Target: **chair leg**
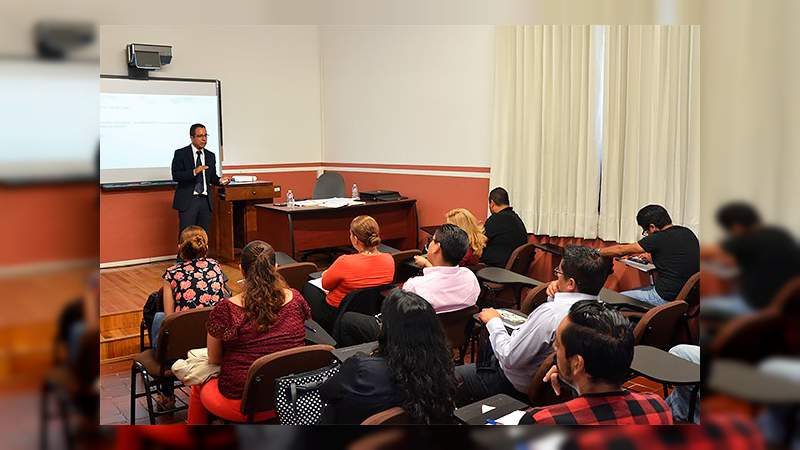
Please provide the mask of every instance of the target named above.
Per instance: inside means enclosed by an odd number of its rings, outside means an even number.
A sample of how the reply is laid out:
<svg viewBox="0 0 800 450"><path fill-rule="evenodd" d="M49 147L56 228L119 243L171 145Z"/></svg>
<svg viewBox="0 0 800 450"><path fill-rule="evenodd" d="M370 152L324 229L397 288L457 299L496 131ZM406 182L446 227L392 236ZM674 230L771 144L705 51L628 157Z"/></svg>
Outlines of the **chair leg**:
<svg viewBox="0 0 800 450"><path fill-rule="evenodd" d="M137 382L136 378L137 370L135 362L131 368L131 382L130 405L130 416L129 421L130 425L135 425L135 412L136 392L136 388Z"/></svg>
<svg viewBox="0 0 800 450"><path fill-rule="evenodd" d="M67 450L68 449L72 449L74 446L74 442L72 434L70 429L70 425L68 409L67 400L63 398L59 398L57 401L59 418L62 423L62 431Z"/></svg>
<svg viewBox="0 0 800 450"><path fill-rule="evenodd" d="M143 382L145 390L145 394L147 405L148 411L149 421L152 426L156 424L154 408L152 396L153 394L152 388L147 371L142 370L141 375Z"/></svg>
<svg viewBox="0 0 800 450"><path fill-rule="evenodd" d="M48 433L49 429L49 408L50 390L51 388L49 382L45 382L42 387L40 409L40 425L39 446L40 450L47 450L49 443L49 437Z"/></svg>

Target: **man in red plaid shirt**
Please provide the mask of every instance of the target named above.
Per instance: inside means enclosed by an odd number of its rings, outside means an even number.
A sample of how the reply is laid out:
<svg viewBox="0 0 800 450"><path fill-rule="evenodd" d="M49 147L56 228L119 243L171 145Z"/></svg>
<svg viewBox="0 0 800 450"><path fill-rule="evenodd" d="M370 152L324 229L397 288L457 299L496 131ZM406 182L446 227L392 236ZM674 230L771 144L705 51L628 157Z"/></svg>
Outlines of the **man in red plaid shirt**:
<svg viewBox="0 0 800 450"><path fill-rule="evenodd" d="M646 424L653 425L672 424L672 416L669 408L661 397L653 394L642 394L625 391L621 386L626 380L633 357L634 341L631 325L625 317L596 300L585 300L574 303L557 329L554 347L558 362L547 373L544 380L550 382L556 394L560 395L560 383L564 382L576 390L579 396L565 403L530 409L521 420L519 424L570 424L589 425Z"/></svg>

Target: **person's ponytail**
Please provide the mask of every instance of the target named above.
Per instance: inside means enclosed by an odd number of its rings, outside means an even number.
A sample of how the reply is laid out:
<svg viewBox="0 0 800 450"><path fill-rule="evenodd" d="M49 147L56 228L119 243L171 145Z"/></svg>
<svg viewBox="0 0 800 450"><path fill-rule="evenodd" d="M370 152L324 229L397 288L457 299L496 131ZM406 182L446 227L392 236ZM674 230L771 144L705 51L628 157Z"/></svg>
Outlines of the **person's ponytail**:
<svg viewBox="0 0 800 450"><path fill-rule="evenodd" d="M265 332L274 321L285 300L284 291L287 287L285 281L277 271L275 264L275 252L270 245L262 241L253 241L242 250L241 264L245 279L243 294L245 311L248 317L255 321L260 332Z"/></svg>

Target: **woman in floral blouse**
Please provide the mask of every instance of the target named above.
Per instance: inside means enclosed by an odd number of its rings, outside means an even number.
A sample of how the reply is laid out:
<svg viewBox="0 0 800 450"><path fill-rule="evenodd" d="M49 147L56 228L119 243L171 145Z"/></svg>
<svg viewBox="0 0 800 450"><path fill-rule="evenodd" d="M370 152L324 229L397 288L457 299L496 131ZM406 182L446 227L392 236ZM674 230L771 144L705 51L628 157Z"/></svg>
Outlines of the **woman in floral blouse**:
<svg viewBox="0 0 800 450"><path fill-rule="evenodd" d="M202 307L211 307L224 298L224 275L218 262L206 257L208 250L208 237L203 228L196 226L190 226L181 231L178 247L178 256L182 261L168 268L163 276L163 298L164 312L159 312L155 314L151 328L151 341L154 349L156 347L159 331L164 319L175 312ZM162 388L162 395L156 398L159 409L170 409L175 404L171 386Z"/></svg>

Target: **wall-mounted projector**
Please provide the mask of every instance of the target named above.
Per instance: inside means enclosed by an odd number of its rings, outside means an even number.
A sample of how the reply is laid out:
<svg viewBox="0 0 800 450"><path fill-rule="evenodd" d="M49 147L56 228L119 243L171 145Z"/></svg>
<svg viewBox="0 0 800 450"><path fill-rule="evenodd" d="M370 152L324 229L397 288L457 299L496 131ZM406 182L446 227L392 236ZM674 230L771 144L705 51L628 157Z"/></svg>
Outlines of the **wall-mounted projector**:
<svg viewBox="0 0 800 450"><path fill-rule="evenodd" d="M127 55L128 65L139 69L150 70L159 70L163 65L170 64L172 57L172 47L164 45L138 44L133 43L127 45Z"/></svg>

